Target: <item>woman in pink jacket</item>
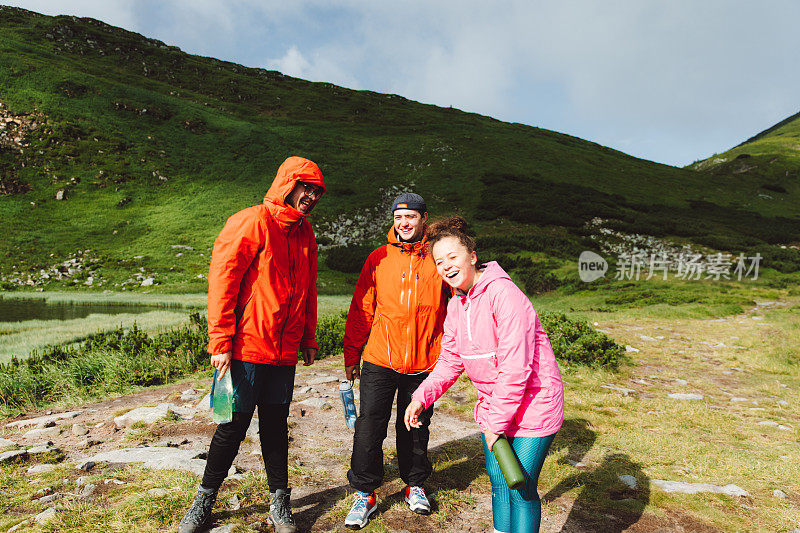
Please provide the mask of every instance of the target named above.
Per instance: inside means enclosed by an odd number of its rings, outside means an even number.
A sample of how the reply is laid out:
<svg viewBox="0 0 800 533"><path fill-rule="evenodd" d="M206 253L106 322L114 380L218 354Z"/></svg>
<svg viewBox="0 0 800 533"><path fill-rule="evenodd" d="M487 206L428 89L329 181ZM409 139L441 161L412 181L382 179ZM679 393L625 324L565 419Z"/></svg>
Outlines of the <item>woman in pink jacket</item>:
<svg viewBox="0 0 800 533"><path fill-rule="evenodd" d="M482 431L486 465L492 485L493 520L495 532L536 532L540 527L541 505L537 491L538 477L550 444L562 423L564 398L561 376L548 338L530 301L495 261L478 266L474 240L469 236L466 221L458 216L435 223L429 230L429 240L438 273L455 291L455 296L449 301L442 340L442 350L435 368L414 393L405 414L406 426L418 427L418 414L431 405L465 372L480 394L473 414ZM489 451L500 436L505 436L514 450L526 475L526 483L520 490L511 490L506 484L494 455Z"/></svg>

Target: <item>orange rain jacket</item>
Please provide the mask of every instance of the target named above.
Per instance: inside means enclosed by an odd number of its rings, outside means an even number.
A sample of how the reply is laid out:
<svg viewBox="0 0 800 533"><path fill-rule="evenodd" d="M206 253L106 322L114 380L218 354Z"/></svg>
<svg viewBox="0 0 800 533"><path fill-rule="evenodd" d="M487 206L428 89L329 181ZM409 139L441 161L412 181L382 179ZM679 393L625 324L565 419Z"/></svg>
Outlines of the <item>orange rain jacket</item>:
<svg viewBox="0 0 800 533"><path fill-rule="evenodd" d="M381 247L371 253L362 269L350 306L344 339L344 357L346 366L358 364L363 346L363 360L405 374L430 371L436 363L440 350L440 344L450 291L436 271L433 261L426 249L427 237L417 243L398 242L393 226L387 235L389 244Z"/></svg>
<svg viewBox="0 0 800 533"><path fill-rule="evenodd" d="M262 204L242 210L229 218L214 244L209 273L208 311L209 353L218 354L231 350L233 358L244 361L277 365L293 365L298 363L298 349L317 348L315 337L317 316L317 243L305 215L284 202L298 180L325 188L322 172L312 161L299 157L289 157L279 168Z"/></svg>

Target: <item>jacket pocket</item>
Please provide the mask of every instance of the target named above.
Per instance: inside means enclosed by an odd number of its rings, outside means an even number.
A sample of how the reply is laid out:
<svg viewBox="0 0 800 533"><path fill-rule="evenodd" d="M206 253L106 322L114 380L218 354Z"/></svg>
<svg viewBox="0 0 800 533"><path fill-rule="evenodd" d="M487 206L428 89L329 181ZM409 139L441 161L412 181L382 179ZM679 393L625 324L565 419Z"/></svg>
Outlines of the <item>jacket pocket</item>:
<svg viewBox="0 0 800 533"><path fill-rule="evenodd" d="M535 388L527 389L520 405L515 414L514 419L515 424L522 429L535 430L541 429L547 426L552 425L554 416L558 415L560 404L558 395L548 388Z"/></svg>
<svg viewBox="0 0 800 533"><path fill-rule="evenodd" d="M460 356L467 375L474 383L478 383L491 384L496 382L498 373L497 371L496 352L487 352L487 353L464 355Z"/></svg>
<svg viewBox="0 0 800 533"><path fill-rule="evenodd" d="M244 320L247 319L248 307L250 307L253 301L256 292L254 287L250 288L250 293L241 308L236 309L235 313L238 323L240 323Z"/></svg>

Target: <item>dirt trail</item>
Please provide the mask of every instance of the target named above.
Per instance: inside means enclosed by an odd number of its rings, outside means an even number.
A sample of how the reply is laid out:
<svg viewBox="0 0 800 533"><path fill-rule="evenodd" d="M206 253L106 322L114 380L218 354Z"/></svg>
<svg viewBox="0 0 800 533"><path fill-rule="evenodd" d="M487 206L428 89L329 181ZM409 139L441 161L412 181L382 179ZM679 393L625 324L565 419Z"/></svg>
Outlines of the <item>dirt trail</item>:
<svg viewBox="0 0 800 533"><path fill-rule="evenodd" d="M767 328L751 318L777 303L750 310L745 315L715 320L677 321L673 323L610 322L598 325L621 343L638 346L639 352L629 354L636 365L621 372L618 385L643 398L680 389L686 375L703 377L682 388L690 392L699 391L729 405L734 397L756 398L756 386L730 365L729 353L737 343L722 325L735 326L741 338L757 329L760 336ZM309 367L298 366L294 401L290 417L290 468L295 516L302 531L346 531L341 524L349 502L346 478L353 435L344 424L337 389L342 367L340 361L329 358ZM386 481L379 491L382 526L391 531L426 532L491 531L491 489L483 473L483 455L476 424L469 417L439 410L432 421L431 454L444 464L445 473L434 472L428 488L435 505L446 506L446 519L440 513L426 517L410 514L397 493L404 487L398 476L394 449L394 419L384 446L387 469ZM128 409L167 401L193 407L204 392L199 392L189 401L180 401L181 392L198 383L184 382L83 406L78 417L60 423L63 431L49 438L73 460L116 448L158 444L187 449L206 449L214 427L204 412L151 426L141 440L132 439L130 433L115 428L113 418ZM689 516L669 510L657 514L644 510L595 517L583 510L572 490L551 497L545 497L542 532L643 531L677 532L717 530ZM241 470L264 471L257 442L246 439L234 464ZM24 431L3 429L0 434L23 445L43 440L24 437ZM89 435L73 435L70 425L79 423L90 429ZM446 488L437 478L459 479L460 486ZM223 511L214 513L215 525L223 525L228 514ZM313 398L328 402L329 406L314 406L302 402ZM792 425L800 424L797 413L787 416ZM23 419L46 414L42 413L28 413ZM597 391L623 395L621 391Z"/></svg>

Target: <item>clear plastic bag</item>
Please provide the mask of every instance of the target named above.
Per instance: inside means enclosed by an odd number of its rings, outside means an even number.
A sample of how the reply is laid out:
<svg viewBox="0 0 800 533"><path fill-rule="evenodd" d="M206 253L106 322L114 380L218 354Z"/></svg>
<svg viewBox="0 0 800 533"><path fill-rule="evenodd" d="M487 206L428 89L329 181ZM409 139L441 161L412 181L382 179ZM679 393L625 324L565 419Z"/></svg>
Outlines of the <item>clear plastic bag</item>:
<svg viewBox="0 0 800 533"><path fill-rule="evenodd" d="M218 380L218 370L215 370L212 382L211 401L212 419L215 423L220 424L228 423L232 421L233 407L233 390L230 369L223 375L222 379Z"/></svg>

